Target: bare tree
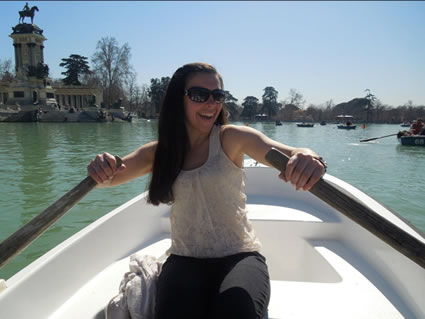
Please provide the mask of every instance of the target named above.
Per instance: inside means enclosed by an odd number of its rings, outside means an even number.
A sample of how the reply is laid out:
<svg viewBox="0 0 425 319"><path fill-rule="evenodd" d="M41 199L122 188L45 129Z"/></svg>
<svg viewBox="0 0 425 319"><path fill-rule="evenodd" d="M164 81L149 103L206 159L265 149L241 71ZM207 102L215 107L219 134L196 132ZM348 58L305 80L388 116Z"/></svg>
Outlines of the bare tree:
<svg viewBox="0 0 425 319"><path fill-rule="evenodd" d="M131 53L131 49L127 43L120 47L117 41L114 37L105 37L97 42L96 51L92 57L92 62L94 71L100 80L104 90L104 100L106 104L110 105L123 95L124 87L133 73L133 69L130 63Z"/></svg>
<svg viewBox="0 0 425 319"><path fill-rule="evenodd" d="M409 108L416 106L414 105L412 100L408 100L408 102L403 105Z"/></svg>
<svg viewBox="0 0 425 319"><path fill-rule="evenodd" d="M303 95L295 89L291 88L289 92L289 96L287 99L287 104L293 105L299 108L302 108L306 101L303 99Z"/></svg>
<svg viewBox="0 0 425 319"><path fill-rule="evenodd" d="M129 78L126 89L128 104L128 110L133 113L136 109L137 105L137 96L139 92L139 90L136 79L136 73L133 73Z"/></svg>
<svg viewBox="0 0 425 319"><path fill-rule="evenodd" d="M135 100L136 108L138 116L144 117L148 114L148 110L152 109L151 108L149 94L149 87L145 84L140 85L142 86L137 86L135 92Z"/></svg>
<svg viewBox="0 0 425 319"><path fill-rule="evenodd" d="M8 58L9 59L0 60L0 81L4 81L8 82L12 81L14 77L13 70L13 66L12 59Z"/></svg>
<svg viewBox="0 0 425 319"><path fill-rule="evenodd" d="M335 105L332 99L329 99L331 100L325 102L325 106L326 110L328 110L332 109Z"/></svg>
<svg viewBox="0 0 425 319"><path fill-rule="evenodd" d="M129 112L134 112L138 114L138 116L146 116L146 110L144 109L149 101L148 92L148 86L144 84L143 86L138 85L136 79L137 74L133 73L129 78L126 88L126 107Z"/></svg>

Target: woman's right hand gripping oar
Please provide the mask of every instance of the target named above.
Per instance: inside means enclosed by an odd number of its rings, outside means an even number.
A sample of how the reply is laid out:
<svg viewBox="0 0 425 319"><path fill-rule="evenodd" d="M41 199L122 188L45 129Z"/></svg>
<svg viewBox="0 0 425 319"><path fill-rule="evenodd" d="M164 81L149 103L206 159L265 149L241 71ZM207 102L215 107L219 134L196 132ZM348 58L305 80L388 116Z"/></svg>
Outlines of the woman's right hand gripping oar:
<svg viewBox="0 0 425 319"><path fill-rule="evenodd" d="M106 152L102 154L98 154L90 163L87 168L88 175L92 177L96 182L98 187L104 187L110 185L114 177L117 173L122 171L126 169L126 165L124 163L117 169L117 159L112 155Z"/></svg>

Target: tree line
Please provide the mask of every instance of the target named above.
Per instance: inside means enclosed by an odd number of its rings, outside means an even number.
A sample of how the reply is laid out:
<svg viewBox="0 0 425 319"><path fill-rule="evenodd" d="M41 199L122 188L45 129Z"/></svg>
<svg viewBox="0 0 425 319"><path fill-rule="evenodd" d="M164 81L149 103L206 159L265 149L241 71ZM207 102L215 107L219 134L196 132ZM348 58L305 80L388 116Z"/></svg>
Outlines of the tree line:
<svg viewBox="0 0 425 319"><path fill-rule="evenodd" d="M152 78L149 85L137 83L137 74L131 64L131 47L126 43L120 46L117 40L113 37L103 37L97 43L96 49L91 58L91 68L88 62L88 58L74 53L67 58L63 58L59 65L66 70L61 73L65 77L61 79L54 79L54 85L90 86L103 88L103 107L109 107L122 98L121 105L129 112L137 113L139 117L153 118L157 117L160 109L161 101L170 80L169 76L158 78ZM425 105L414 105L411 100L401 106L395 107L383 104L369 89L365 89L365 96L355 98L350 101L335 105L331 99L319 105L310 104L305 106L306 102L302 94L294 88L290 89L287 97L283 100L278 99L279 92L272 86L268 86L263 89L261 100L254 96L247 96L240 102L227 90L225 104L231 120L255 120L258 115L269 120L296 121L334 121L337 115L344 114L353 115L355 120L365 122L397 123L401 121L412 120L420 117L425 118ZM0 81L9 82L14 78L11 59L0 60Z"/></svg>

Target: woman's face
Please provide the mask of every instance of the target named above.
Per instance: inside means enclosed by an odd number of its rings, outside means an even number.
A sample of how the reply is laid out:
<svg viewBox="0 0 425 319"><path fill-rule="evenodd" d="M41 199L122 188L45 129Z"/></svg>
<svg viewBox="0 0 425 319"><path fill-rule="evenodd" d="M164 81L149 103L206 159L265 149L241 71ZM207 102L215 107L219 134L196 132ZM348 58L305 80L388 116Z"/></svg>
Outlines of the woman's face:
<svg viewBox="0 0 425 319"><path fill-rule="evenodd" d="M210 131L219 114L222 109L222 103L217 103L213 98L211 93L206 102L195 102L190 99L188 95L184 95L184 106L186 127L187 127L189 134L193 131L196 133L204 133L209 134ZM204 72L199 72L188 77L185 88L187 90L194 87L198 87L205 88L211 91L218 89L222 89L218 75Z"/></svg>

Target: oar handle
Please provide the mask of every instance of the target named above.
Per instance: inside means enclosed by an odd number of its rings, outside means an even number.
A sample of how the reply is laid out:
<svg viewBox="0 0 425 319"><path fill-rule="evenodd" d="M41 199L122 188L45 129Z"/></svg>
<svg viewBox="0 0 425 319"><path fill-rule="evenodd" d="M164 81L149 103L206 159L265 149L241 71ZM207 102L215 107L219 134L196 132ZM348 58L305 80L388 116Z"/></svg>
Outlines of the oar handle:
<svg viewBox="0 0 425 319"><path fill-rule="evenodd" d="M0 268L18 254L32 242L68 211L96 186L96 182L88 175L85 179L38 215L36 216L21 228L0 243ZM123 162L120 157L115 156L117 163L117 169L121 166Z"/></svg>
<svg viewBox="0 0 425 319"><path fill-rule="evenodd" d="M325 202L366 229L392 247L425 269L425 244L418 239L389 221L385 218L371 209L345 190L337 185L327 180L321 178L309 191L317 197ZM289 158L277 149L273 148L266 154L266 160L273 166L284 173Z"/></svg>

